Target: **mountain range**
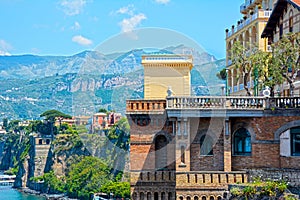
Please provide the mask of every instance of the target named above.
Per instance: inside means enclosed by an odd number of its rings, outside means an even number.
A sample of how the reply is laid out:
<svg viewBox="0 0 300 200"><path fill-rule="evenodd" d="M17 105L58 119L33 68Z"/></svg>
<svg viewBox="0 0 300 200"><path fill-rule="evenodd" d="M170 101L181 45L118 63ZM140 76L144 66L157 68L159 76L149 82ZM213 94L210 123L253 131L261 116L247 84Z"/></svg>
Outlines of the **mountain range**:
<svg viewBox="0 0 300 200"><path fill-rule="evenodd" d="M74 116L91 115L101 108L105 108L109 110L114 110L124 114L126 99L136 99L143 98L143 68L141 64L142 55L153 54L182 54L182 52L188 52L193 55L193 62L194 66L191 72L191 77L192 91L193 95L213 95L221 93L221 85L224 82L216 77L216 73L225 67L225 59L217 60L214 56L204 52L199 52L183 45L174 47L170 47L160 50L151 51L143 49L135 49L128 52L118 52L113 54L105 55L97 51L86 51L70 56L45 56L29 55L7 56L0 56L0 77L1 81L0 94L0 118L19 119L38 119L40 114L45 111L51 109L56 109Z"/></svg>

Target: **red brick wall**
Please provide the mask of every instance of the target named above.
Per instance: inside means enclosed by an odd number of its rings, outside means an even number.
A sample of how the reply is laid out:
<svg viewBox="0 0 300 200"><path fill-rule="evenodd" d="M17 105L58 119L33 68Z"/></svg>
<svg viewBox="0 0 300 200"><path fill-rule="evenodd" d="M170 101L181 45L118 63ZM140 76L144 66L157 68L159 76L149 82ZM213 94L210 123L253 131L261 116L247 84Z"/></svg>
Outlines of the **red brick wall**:
<svg viewBox="0 0 300 200"><path fill-rule="evenodd" d="M255 134L255 138L252 138L252 156L232 156L232 170L239 170L253 168L300 168L300 157L287 157L289 158L280 157L280 145L278 141L274 143L274 133L281 127L287 123L295 120L299 120L300 117L291 117L281 116L279 117L272 117L250 118L245 118L235 119L232 124L232 133L236 130L235 126L238 124L242 124L251 129L252 128ZM264 141L273 142L273 143L263 143Z"/></svg>

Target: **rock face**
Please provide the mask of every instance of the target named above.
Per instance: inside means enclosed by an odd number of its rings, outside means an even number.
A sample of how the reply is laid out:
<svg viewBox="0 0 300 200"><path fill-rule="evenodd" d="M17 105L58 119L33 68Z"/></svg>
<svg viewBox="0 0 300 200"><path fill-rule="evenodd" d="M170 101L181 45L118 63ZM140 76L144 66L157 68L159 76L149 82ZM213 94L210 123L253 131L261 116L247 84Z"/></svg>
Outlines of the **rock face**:
<svg viewBox="0 0 300 200"><path fill-rule="evenodd" d="M124 114L125 110L125 100L128 98L136 99L143 98L143 68L141 64L142 55L149 54L149 52L140 49L127 52L108 55L104 55L95 51L87 51L71 56L36 56L32 55L10 56L0 56L0 76L1 80L6 80L0 89L0 119L6 117L13 118L37 119L39 114L50 108L59 110L69 114L90 115L100 108L113 109ZM225 66L224 60L217 61L215 57L205 52L199 52L191 48L181 45L168 48L155 53L164 54L180 54L185 53L193 55L194 67L191 73L192 81L192 93L196 95L204 95L220 93L220 87L214 88L208 86L221 84L223 82L216 78L216 73ZM87 102L85 106L79 102Z"/></svg>

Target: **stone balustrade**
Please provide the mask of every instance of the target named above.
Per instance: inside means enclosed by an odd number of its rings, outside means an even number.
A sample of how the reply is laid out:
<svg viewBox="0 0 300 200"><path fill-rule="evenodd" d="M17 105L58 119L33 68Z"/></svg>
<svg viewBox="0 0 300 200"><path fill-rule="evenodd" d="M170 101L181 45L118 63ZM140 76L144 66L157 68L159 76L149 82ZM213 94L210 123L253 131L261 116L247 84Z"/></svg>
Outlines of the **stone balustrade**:
<svg viewBox="0 0 300 200"><path fill-rule="evenodd" d="M291 109L300 108L300 97L274 97L270 98L262 97L238 96L175 96L167 97L167 100L127 100L126 110L127 114L140 112L141 113L159 112L163 113L165 109L176 110L181 110L179 109L188 110L210 110L217 109L248 110L254 110L277 109Z"/></svg>
<svg viewBox="0 0 300 200"><path fill-rule="evenodd" d="M127 113L134 112L152 112L150 111L162 112L165 110L166 106L166 100L127 100L126 103L126 111Z"/></svg>
<svg viewBox="0 0 300 200"><path fill-rule="evenodd" d="M264 109L266 106L266 98L262 97L250 97L224 96L200 96L198 97L168 97L167 100L167 108L170 109Z"/></svg>

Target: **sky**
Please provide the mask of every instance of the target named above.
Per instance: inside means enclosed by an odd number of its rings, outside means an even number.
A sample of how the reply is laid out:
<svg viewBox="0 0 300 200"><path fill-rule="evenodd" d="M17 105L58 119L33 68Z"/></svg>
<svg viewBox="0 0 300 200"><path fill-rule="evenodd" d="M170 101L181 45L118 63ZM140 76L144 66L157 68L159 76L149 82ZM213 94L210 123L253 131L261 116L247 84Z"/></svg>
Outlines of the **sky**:
<svg viewBox="0 0 300 200"><path fill-rule="evenodd" d="M93 50L106 41L121 34L133 32L133 30L147 28L158 28L170 30L189 38L195 42L206 51L219 59L225 58L225 29L230 27L243 17L239 11L240 5L245 1L241 0L232 0L228 1L222 0L125 0L0 0L0 55L19 55L23 54L46 55L72 55L87 50Z"/></svg>

